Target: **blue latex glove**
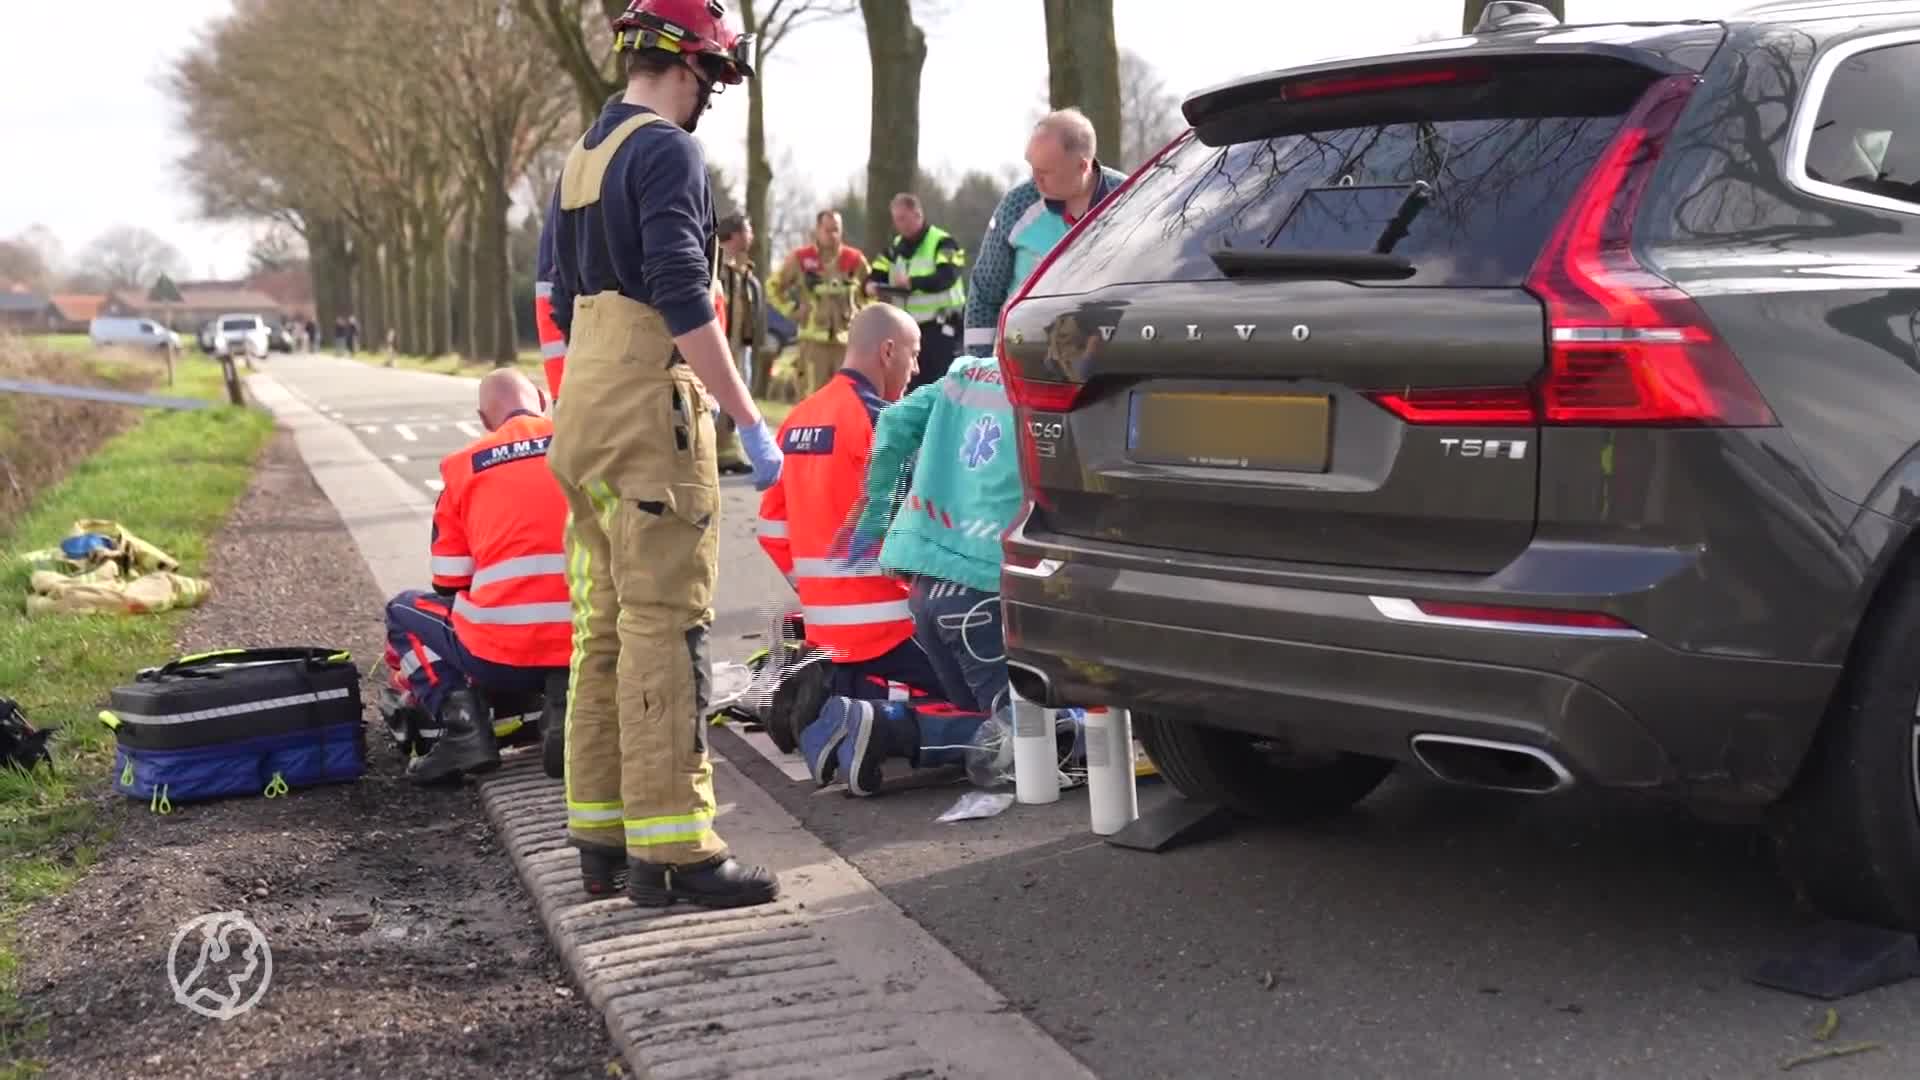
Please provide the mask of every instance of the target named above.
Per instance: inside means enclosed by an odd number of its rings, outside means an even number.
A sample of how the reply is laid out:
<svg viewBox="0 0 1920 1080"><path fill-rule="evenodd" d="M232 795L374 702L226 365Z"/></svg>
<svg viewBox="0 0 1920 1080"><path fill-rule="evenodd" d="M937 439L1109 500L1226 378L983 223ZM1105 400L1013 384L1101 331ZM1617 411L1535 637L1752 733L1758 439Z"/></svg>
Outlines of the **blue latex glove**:
<svg viewBox="0 0 1920 1080"><path fill-rule="evenodd" d="M884 541L884 531L850 525L841 527L836 536L831 549L833 554L842 557L841 567L845 569L871 568L877 559Z"/></svg>
<svg viewBox="0 0 1920 1080"><path fill-rule="evenodd" d="M773 432L763 419L751 427L742 427L737 430L742 446L752 465L754 487L759 491L765 491L779 481L782 472L784 456L778 445Z"/></svg>

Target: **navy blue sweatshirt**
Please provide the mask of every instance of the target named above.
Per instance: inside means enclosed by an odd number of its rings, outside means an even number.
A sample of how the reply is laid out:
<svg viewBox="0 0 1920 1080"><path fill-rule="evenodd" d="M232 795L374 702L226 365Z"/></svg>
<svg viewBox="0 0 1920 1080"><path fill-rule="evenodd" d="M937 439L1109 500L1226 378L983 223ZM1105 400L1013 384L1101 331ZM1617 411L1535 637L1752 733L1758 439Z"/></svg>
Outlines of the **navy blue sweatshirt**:
<svg viewBox="0 0 1920 1080"><path fill-rule="evenodd" d="M612 157L606 173L599 202L579 209L561 212L557 184L543 230L553 235L542 240L542 262L550 255L554 316L559 329L570 337L574 297L612 290L658 310L676 337L716 319L711 293L712 241L716 226L703 154L693 136L664 119L634 131ZM591 149L628 118L651 110L617 101L608 105L587 133L586 144Z"/></svg>

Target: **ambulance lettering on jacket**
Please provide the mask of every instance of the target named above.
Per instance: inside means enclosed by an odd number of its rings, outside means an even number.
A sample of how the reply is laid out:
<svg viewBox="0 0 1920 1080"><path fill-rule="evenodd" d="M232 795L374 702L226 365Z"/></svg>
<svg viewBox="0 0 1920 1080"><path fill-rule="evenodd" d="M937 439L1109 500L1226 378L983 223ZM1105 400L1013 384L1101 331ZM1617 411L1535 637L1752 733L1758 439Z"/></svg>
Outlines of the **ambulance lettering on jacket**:
<svg viewBox="0 0 1920 1080"><path fill-rule="evenodd" d="M782 451L786 454L803 454L830 455L834 452L835 426L831 425L816 426L798 426L787 429L783 440Z"/></svg>
<svg viewBox="0 0 1920 1080"><path fill-rule="evenodd" d="M472 453L472 471L477 474L489 468L531 458L547 456L551 435L543 435L533 438L500 444Z"/></svg>

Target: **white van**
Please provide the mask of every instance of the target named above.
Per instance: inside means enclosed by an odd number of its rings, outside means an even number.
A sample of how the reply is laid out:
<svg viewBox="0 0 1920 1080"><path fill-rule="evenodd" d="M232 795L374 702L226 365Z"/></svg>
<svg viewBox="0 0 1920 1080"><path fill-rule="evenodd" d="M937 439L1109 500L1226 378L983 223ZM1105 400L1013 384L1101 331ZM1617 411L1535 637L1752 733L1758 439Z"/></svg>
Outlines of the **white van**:
<svg viewBox="0 0 1920 1080"><path fill-rule="evenodd" d="M117 346L153 349L161 349L170 346L176 349L181 348L181 338L154 320L135 317L103 317L95 317L90 323L89 336L94 346Z"/></svg>

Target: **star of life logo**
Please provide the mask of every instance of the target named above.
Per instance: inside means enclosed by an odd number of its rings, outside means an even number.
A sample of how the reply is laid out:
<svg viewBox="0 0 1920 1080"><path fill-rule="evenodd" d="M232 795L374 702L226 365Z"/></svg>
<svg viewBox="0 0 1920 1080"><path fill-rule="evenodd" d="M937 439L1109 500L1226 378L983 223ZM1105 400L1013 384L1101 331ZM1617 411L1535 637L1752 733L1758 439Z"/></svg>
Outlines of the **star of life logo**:
<svg viewBox="0 0 1920 1080"><path fill-rule="evenodd" d="M994 417L984 416L974 421L965 433L960 451L960 459L967 469L976 470L990 463L994 458L1003 435L1003 429Z"/></svg>
<svg viewBox="0 0 1920 1080"><path fill-rule="evenodd" d="M250 1010L262 999L272 980L272 953L264 933L239 910L203 914L181 925L173 937L168 959L168 979L176 1001L194 1013L216 1020L229 1020Z"/></svg>

